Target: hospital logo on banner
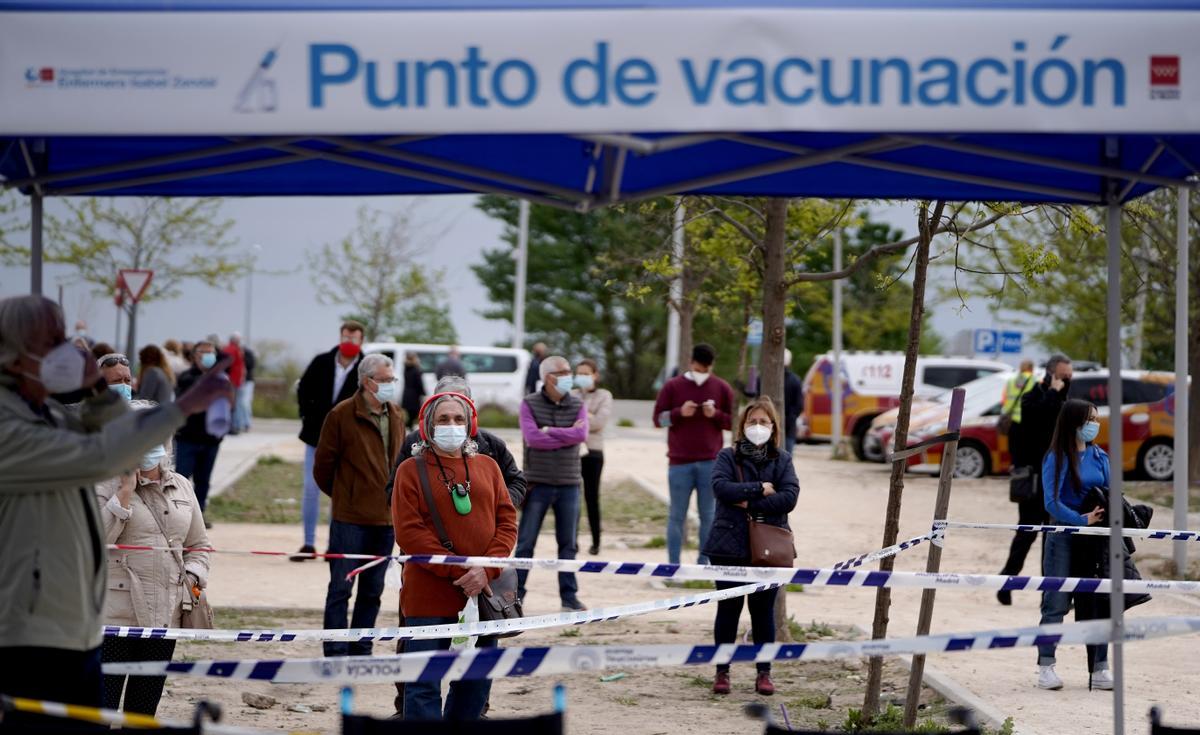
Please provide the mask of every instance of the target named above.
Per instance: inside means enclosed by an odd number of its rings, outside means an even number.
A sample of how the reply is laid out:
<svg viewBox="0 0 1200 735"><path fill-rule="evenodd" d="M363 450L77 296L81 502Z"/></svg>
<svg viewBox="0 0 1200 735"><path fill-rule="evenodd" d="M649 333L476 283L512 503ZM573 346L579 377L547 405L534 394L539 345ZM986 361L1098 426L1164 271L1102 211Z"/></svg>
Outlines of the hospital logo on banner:
<svg viewBox="0 0 1200 735"><path fill-rule="evenodd" d="M1156 55L1150 57L1150 93L1151 99L1180 99L1180 84L1181 68L1180 57L1176 55Z"/></svg>
<svg viewBox="0 0 1200 735"><path fill-rule="evenodd" d="M43 67L39 68L29 67L25 70L25 79L28 87L39 87L53 85L55 80L55 70L51 67Z"/></svg>

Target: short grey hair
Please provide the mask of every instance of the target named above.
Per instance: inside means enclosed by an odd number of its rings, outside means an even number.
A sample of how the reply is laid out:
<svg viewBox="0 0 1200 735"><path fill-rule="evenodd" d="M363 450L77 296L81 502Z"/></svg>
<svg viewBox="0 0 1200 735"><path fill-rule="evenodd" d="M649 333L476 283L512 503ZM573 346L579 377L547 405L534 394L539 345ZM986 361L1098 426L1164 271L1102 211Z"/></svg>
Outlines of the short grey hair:
<svg viewBox="0 0 1200 735"><path fill-rule="evenodd" d="M450 395L444 395L432 400L424 409L422 428L428 440L415 442L412 447L413 456L420 456L430 447L434 433L437 410L445 402L451 401L459 404L468 420L468 428L475 413L471 405L460 396ZM472 455L478 453L478 444L469 436L463 448L464 455Z"/></svg>
<svg viewBox="0 0 1200 735"><path fill-rule="evenodd" d="M358 382L361 384L364 378L374 378L377 373L380 369L394 367L393 362L388 356L378 353L372 353L365 356L361 361L358 368Z"/></svg>
<svg viewBox="0 0 1200 735"><path fill-rule="evenodd" d="M38 295L28 295L8 298L0 300L0 368L6 368L18 360L22 354L26 354L38 335L48 332L61 332L65 330L64 316L61 309L54 301Z"/></svg>
<svg viewBox="0 0 1200 735"><path fill-rule="evenodd" d="M565 357L558 355L545 357L541 362L539 368L539 376L544 382L548 375L552 373L570 369L570 363Z"/></svg>
<svg viewBox="0 0 1200 735"><path fill-rule="evenodd" d="M443 393L460 393L472 399L471 389L467 380L461 376L453 375L447 375L438 381L434 389L434 394Z"/></svg>

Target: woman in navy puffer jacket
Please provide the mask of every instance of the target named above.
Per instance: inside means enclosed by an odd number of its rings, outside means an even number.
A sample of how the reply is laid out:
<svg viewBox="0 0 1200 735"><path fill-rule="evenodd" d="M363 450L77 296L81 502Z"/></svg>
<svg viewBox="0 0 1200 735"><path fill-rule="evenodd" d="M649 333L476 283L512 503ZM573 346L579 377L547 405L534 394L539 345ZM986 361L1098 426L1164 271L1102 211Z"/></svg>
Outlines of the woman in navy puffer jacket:
<svg viewBox="0 0 1200 735"><path fill-rule="evenodd" d="M703 550L713 565L747 566L750 562L749 518L788 529L788 514L796 507L799 487L791 456L780 449L783 439L775 406L768 397L760 397L744 407L734 428L734 446L722 449L717 456L712 475L712 487L717 503L714 521ZM748 595L754 644L775 642L774 605L778 587ZM714 636L716 644L735 643L743 597L719 601L714 626ZM757 663L756 692L765 695L774 694L774 686L770 678L770 662ZM713 690L716 694L729 694L731 687L728 665L718 665ZM717 581L717 589L733 588L743 583Z"/></svg>

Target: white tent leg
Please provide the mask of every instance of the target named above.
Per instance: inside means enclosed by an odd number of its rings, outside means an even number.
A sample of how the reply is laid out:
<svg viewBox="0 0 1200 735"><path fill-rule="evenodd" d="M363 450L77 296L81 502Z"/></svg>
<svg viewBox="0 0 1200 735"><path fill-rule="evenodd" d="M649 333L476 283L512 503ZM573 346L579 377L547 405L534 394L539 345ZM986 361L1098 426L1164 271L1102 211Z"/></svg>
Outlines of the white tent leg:
<svg viewBox="0 0 1200 735"><path fill-rule="evenodd" d="M1109 421L1110 492L1107 519L1111 527L1109 547L1112 587L1110 612L1112 625L1112 642L1110 660L1111 673L1115 681L1113 696L1113 735L1124 735L1123 623L1124 603L1123 587L1124 567L1123 510L1123 464L1121 350L1121 271L1122 261L1121 204L1108 204L1106 223L1108 270L1107 313L1107 352L1110 374L1108 390L1110 412Z"/></svg>
<svg viewBox="0 0 1200 735"><path fill-rule="evenodd" d="M1188 374L1189 364L1189 248L1188 229L1190 187L1182 186L1177 189L1177 258L1175 314L1175 374L1174 459L1174 528L1187 531L1189 484L1189 439L1188 432L1189 398ZM1174 559L1178 578L1183 578L1187 568L1187 542L1177 541L1174 550Z"/></svg>
<svg viewBox="0 0 1200 735"><path fill-rule="evenodd" d="M40 296L43 292L43 196L35 192L31 197L31 263L30 267L31 281L31 294Z"/></svg>
<svg viewBox="0 0 1200 735"><path fill-rule="evenodd" d="M668 310L668 326L664 380L669 378L681 362L679 352L681 337L681 326L679 312L683 294L682 273L684 250L685 205L682 197L677 197L675 201L673 230L672 235L672 266L678 271L670 286L670 302Z"/></svg>
<svg viewBox="0 0 1200 735"><path fill-rule="evenodd" d="M518 219L518 244L516 256L516 266L513 310L514 314L513 349L524 349L525 331L525 319L528 245L530 206L529 201L522 198L519 202Z"/></svg>

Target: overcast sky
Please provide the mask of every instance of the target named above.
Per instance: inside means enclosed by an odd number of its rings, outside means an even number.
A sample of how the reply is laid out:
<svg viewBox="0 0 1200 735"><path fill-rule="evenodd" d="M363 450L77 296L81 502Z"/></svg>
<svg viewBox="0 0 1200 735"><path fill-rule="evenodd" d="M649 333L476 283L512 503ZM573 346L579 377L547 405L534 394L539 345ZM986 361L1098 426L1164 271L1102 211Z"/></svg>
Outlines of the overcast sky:
<svg viewBox="0 0 1200 735"><path fill-rule="evenodd" d="M331 348L336 342L338 318L348 308L318 304L309 278L308 255L327 242L336 242L353 229L360 204L389 211L407 207L414 198L384 197L323 198L291 197L225 199L222 212L236 222L232 235L246 252L255 244L261 246L260 267L265 270L293 272L285 276L259 275L254 278L251 332L252 339L272 338L290 343L294 357L306 361L315 352ZM447 269L446 294L462 345L487 345L510 338L511 328L507 322L489 322L478 315L489 304L468 265L482 262L481 251L500 245L502 225L475 209L473 196L420 197L415 219L430 224L425 230L445 233L424 258L430 266ZM148 304L139 314L139 345L173 337L190 340L214 332L224 337L232 331L246 331L246 279L239 280L227 291L189 283L178 300ZM59 284L65 288L63 302L69 323L80 318L87 320L93 337L111 342L115 337L115 308L109 299L92 295L90 285L71 283L71 268L51 265L46 268L45 292L55 298ZM986 303L972 303L970 312L958 313L957 303L935 305L933 326L948 341L962 329L1004 327L991 315ZM0 297L29 292L27 268L0 268ZM910 204L879 209L878 215L909 234L915 232L913 208ZM51 198L46 205L47 213L56 211L56 202Z"/></svg>

